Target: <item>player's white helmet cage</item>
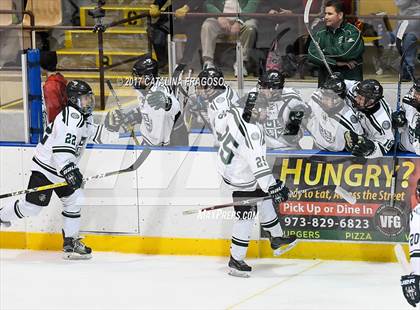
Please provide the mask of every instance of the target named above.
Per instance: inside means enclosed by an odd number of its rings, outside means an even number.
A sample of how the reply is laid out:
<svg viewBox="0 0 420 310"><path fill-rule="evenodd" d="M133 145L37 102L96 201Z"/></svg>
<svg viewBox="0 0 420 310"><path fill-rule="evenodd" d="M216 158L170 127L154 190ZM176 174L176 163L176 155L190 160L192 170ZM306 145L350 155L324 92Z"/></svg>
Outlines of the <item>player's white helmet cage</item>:
<svg viewBox="0 0 420 310"><path fill-rule="evenodd" d="M68 99L68 103L74 107L78 110L85 116L91 115L94 109L95 105L95 97L91 88L89 84L81 80L72 80L67 84L66 88L66 92Z"/></svg>

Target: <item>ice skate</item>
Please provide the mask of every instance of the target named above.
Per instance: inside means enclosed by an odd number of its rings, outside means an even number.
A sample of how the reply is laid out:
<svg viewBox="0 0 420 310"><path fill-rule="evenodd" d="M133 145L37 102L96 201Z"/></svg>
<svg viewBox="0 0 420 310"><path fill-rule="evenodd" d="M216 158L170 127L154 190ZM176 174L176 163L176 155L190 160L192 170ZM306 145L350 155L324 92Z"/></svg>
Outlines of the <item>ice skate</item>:
<svg viewBox="0 0 420 310"><path fill-rule="evenodd" d="M279 256L287 252L293 248L296 245L298 240L297 240L296 236L284 237L271 237L271 233L267 232L269 234L269 238L271 245L272 250L273 248L273 255L275 256Z"/></svg>
<svg viewBox="0 0 420 310"><path fill-rule="evenodd" d="M69 260L84 260L92 258L91 253L92 251L90 247L88 247L82 242L80 237L76 238L68 237L64 237L63 252L64 252L63 257L64 259Z"/></svg>
<svg viewBox="0 0 420 310"><path fill-rule="evenodd" d="M242 277L246 278L250 277L250 272L252 271L252 267L246 264L243 260L241 261L235 260L231 255L228 265L229 269L229 275L238 277Z"/></svg>

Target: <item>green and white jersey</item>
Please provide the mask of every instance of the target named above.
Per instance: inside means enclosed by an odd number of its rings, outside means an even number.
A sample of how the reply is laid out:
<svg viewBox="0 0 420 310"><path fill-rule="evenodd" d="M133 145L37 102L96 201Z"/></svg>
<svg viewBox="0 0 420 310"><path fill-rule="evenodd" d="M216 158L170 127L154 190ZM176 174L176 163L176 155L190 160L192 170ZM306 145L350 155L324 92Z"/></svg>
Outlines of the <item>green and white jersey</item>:
<svg viewBox="0 0 420 310"><path fill-rule="evenodd" d="M255 190L258 184L263 191L267 192L270 185L276 184L271 169L266 160L266 145L263 131L256 125L245 122L242 117L243 110L239 108L232 108L227 111L220 113L215 120L215 127L220 145L218 150L217 161L217 168L225 183L231 186L237 191L246 191Z"/></svg>
<svg viewBox="0 0 420 310"><path fill-rule="evenodd" d="M31 170L42 172L51 182L62 182L63 178L60 172L62 168L71 162L77 164L82 156L88 142L91 142L99 144L104 143L110 143L116 141L119 137L118 133L108 131L104 126L95 124L92 116L85 118L78 110L71 106L66 106L57 116L54 121L48 125L45 132L42 140L35 149Z"/></svg>

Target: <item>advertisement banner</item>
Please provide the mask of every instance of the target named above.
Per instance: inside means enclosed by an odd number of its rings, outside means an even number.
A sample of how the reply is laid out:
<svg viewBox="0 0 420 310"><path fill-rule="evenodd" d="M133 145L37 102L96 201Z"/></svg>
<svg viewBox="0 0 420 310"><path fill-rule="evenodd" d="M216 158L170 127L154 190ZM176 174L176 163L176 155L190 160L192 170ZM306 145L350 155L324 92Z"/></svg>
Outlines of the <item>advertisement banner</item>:
<svg viewBox="0 0 420 310"><path fill-rule="evenodd" d="M279 205L280 222L286 235L295 235L301 239L344 241L385 242L406 242L408 237L408 215L416 203L413 195L418 178L417 167L420 163L420 158L399 158L396 166L397 175L393 206L391 203L391 196L393 168L393 158L389 157L367 160L353 157L331 156L313 156L311 157L276 157L274 164L274 172L276 177L286 181L287 185L292 192L288 201ZM356 202L352 204L335 190L338 185L355 198ZM307 192L297 192L308 188Z"/></svg>

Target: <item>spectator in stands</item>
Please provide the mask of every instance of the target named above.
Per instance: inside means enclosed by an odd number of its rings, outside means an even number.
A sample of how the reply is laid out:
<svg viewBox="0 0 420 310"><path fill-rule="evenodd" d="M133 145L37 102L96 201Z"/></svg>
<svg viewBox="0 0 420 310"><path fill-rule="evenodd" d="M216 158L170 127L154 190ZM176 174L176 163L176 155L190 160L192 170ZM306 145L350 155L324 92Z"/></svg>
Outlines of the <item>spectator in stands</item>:
<svg viewBox="0 0 420 310"><path fill-rule="evenodd" d="M238 17L227 17L221 16L217 18L207 18L202 25L201 34L201 40L203 53L204 69L214 67L214 55L217 37L223 34L234 35L238 35L243 47L243 75L248 76L246 65L249 59L250 50L255 44L257 36L257 22L255 19L238 15L241 13L255 13L260 0L205 0L204 4L204 8L207 12L216 14L221 13L237 13ZM239 64L235 60L234 67L235 76L237 76Z"/></svg>
<svg viewBox="0 0 420 310"><path fill-rule="evenodd" d="M402 51L406 53L405 58L405 62L403 65L403 70L402 81L411 81L413 75L415 71L415 65L417 53L417 41L420 39L420 1L416 0L395 0L395 4L399 9L399 15L406 16L418 16L419 19L413 20L409 20L409 24L406 30L403 38Z"/></svg>
<svg viewBox="0 0 420 310"><path fill-rule="evenodd" d="M177 67L175 69L175 74L182 72L186 68L187 64L191 62L194 57L194 52L196 52L200 43L200 28L206 18L200 16L186 17L186 13L203 12L203 0L191 0L189 1L184 1L180 2L184 5L178 6L179 0L174 3L175 14L174 27L174 33L180 32L185 34L187 38L187 42L186 42L182 57L178 63Z"/></svg>
<svg viewBox="0 0 420 310"><path fill-rule="evenodd" d="M325 26L315 33L314 38L318 43L325 56L327 61L333 72L340 72L344 79L361 81L363 78L363 61L364 43L360 31L353 25L344 21L344 6L342 0L329 0L325 2ZM320 67L318 79L318 87L322 86L328 76L328 72L315 45L311 41L308 53L309 61Z"/></svg>
<svg viewBox="0 0 420 310"><path fill-rule="evenodd" d="M165 14L161 14L161 12L168 12L172 11L171 0L155 0L150 6L149 12L152 18L151 33L153 47L156 53L157 59L158 59L159 69L163 69L168 63L167 49L167 36L170 32L170 16Z"/></svg>
<svg viewBox="0 0 420 310"><path fill-rule="evenodd" d="M47 116L47 122L49 123L53 122L55 118L62 110L66 106L67 100L66 90L67 82L65 78L57 71L57 55L55 51L41 51L40 56L40 64L41 68L45 71L47 78L44 84L43 89L44 104L45 104Z"/></svg>

